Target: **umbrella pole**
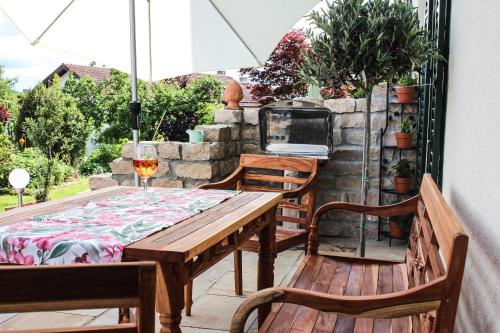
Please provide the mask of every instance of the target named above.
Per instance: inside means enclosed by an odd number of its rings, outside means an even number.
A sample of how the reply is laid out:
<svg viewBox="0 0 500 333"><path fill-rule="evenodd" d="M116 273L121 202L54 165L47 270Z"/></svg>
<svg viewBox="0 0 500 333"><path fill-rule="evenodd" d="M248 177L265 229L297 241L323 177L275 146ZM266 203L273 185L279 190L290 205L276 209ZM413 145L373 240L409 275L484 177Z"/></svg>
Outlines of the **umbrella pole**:
<svg viewBox="0 0 500 333"><path fill-rule="evenodd" d="M129 105L131 116L131 123L133 135L133 139L134 151L139 142L139 116L141 109L141 105L138 100L137 87L137 68L136 45L135 11L135 0L129 0L129 9L130 31L130 48L131 70L131 101ZM140 186L140 180L138 175L134 173L134 180L136 186Z"/></svg>

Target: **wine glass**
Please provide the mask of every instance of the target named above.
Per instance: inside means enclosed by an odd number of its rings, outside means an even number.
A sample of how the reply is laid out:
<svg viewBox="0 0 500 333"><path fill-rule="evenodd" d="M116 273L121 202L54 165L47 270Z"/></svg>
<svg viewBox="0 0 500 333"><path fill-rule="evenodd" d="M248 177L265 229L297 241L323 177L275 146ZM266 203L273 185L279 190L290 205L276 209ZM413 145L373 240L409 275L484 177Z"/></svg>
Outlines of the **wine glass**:
<svg viewBox="0 0 500 333"><path fill-rule="evenodd" d="M147 190L147 182L150 177L154 174L158 166L158 159L157 155L156 148L153 144L143 143L139 143L136 147L134 151L133 166L136 172L143 181L144 188L144 192L148 191Z"/></svg>

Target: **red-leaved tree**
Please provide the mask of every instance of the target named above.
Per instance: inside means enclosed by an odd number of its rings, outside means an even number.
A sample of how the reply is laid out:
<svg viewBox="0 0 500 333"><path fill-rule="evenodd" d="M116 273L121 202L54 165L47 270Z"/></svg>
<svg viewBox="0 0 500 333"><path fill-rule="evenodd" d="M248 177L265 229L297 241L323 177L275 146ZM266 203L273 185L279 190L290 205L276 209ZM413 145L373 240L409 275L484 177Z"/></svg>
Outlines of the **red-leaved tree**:
<svg viewBox="0 0 500 333"><path fill-rule="evenodd" d="M291 30L283 37L270 56L262 68L253 67L240 69L240 73L248 75L249 79L252 84L250 92L255 99L264 104L272 101L288 99L307 94L307 85L302 81L298 74L298 66L303 62L302 49L309 47L306 38L301 30Z"/></svg>

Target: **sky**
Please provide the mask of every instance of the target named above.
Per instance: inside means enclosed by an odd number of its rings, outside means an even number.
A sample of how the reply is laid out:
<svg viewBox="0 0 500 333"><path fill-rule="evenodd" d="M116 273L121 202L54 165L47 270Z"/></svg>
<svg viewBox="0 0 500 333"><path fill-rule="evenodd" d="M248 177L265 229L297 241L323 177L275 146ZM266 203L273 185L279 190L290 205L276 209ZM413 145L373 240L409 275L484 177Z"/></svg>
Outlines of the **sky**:
<svg viewBox="0 0 500 333"><path fill-rule="evenodd" d="M18 81L15 86L16 90L20 91L31 88L46 77L62 63L69 63L85 65L89 65L88 59L78 58L78 57L54 50L31 46L18 31L8 18L7 18L0 9L0 64L4 67L5 73L5 77L14 78ZM226 69L228 75L238 77L238 71ZM306 25L304 20L300 20L295 27L302 27ZM96 63L99 67L103 64Z"/></svg>

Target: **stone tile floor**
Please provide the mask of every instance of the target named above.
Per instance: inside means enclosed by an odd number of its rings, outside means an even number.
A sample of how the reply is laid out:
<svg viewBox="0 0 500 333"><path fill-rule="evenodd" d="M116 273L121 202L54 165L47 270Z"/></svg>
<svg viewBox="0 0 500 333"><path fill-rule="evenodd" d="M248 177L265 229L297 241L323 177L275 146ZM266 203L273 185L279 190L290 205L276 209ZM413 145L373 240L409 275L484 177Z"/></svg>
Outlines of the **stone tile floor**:
<svg viewBox="0 0 500 333"><path fill-rule="evenodd" d="M244 296L234 296L234 290L233 259L231 254L194 281L192 317L183 316L182 329L184 333L214 333L227 332L233 313L242 301L256 290L256 275L257 255L252 253L243 253L243 271ZM69 327L105 325L116 323L118 314L116 309L99 309L95 310L80 310L37 313L11 314L0 314L0 331L38 328ZM285 286L295 271L303 256L303 249L295 248L279 254L275 264L275 285ZM366 253L368 257L390 260L403 260L405 252L406 243L398 241L393 241L393 246L389 248L386 239L380 242L368 240ZM351 256L355 255L357 243L357 239L328 239L322 241L320 252L331 254ZM247 332L256 332L256 318L255 313L247 321ZM159 325L157 321L157 331L159 331Z"/></svg>

